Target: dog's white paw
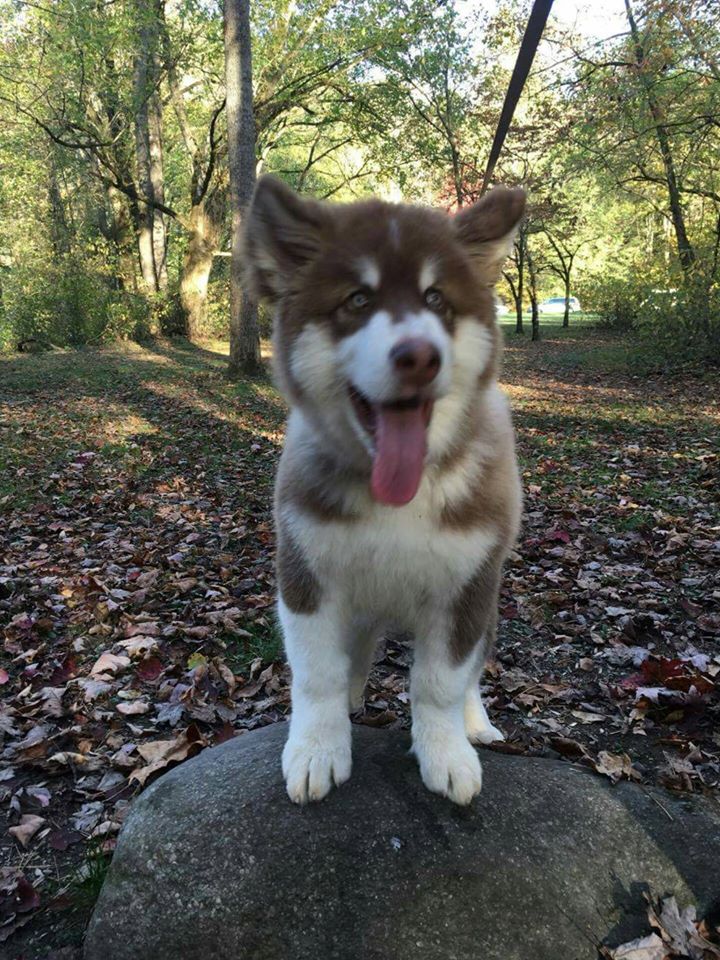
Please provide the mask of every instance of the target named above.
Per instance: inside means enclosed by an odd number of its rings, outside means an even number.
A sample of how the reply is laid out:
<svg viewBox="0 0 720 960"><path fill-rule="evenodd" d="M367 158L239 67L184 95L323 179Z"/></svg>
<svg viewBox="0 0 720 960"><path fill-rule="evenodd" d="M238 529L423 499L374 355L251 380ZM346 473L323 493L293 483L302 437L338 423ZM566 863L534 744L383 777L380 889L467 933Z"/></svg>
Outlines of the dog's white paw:
<svg viewBox="0 0 720 960"><path fill-rule="evenodd" d="M495 726L491 723L478 689L475 685L468 691L465 702L464 713L465 730L468 738L472 743L485 745L496 741L505 739L504 734Z"/></svg>
<svg viewBox="0 0 720 960"><path fill-rule="evenodd" d="M352 763L350 738L349 734L334 735L319 733L294 736L291 732L282 754L282 767L288 794L293 803L304 804L310 801L318 801L325 797L334 786L339 786L350 777Z"/></svg>
<svg viewBox="0 0 720 960"><path fill-rule="evenodd" d="M482 774L480 761L474 749L464 737L456 736L436 735L429 737L425 736L414 741L413 750L418 760L423 781L428 789L447 797L458 805L466 805L480 792L482 784Z"/></svg>
<svg viewBox="0 0 720 960"><path fill-rule="evenodd" d="M499 728L488 722L487 724L482 724L478 726L466 726L466 732L467 736L471 743L487 745L496 741L505 741L505 736Z"/></svg>

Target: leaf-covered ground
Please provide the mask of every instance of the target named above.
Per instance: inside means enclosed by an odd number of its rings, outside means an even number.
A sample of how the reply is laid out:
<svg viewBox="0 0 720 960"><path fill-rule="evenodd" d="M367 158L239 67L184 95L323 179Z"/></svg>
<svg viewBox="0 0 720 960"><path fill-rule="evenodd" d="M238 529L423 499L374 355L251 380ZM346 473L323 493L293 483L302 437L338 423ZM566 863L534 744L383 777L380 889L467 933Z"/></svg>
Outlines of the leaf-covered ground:
<svg viewBox="0 0 720 960"><path fill-rule="evenodd" d="M270 512L272 477L281 442L284 406L268 382L227 385L221 344L202 349L174 344L0 359L0 623L3 629L0 674L0 799L7 814L0 826L0 953L9 957L71 957L129 804L147 781L200 750L260 725L284 719L289 709L288 677L273 616L273 536ZM486 693L491 714L509 739L497 749L565 758L592 766L600 776L711 794L720 785L720 535L719 470L720 408L713 376L631 376L619 364L626 349L587 328L549 328L541 345L508 336L504 380L515 410L526 497L524 530L505 577L497 658L489 670ZM380 726L408 723L408 650L400 637L383 642L360 722Z"/></svg>

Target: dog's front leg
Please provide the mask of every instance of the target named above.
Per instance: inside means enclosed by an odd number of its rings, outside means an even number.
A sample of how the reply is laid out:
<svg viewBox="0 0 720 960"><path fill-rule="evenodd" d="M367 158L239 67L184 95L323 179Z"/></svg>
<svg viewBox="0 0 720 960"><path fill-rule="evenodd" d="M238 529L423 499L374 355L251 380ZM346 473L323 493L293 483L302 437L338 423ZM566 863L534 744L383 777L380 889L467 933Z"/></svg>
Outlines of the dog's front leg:
<svg viewBox="0 0 720 960"><path fill-rule="evenodd" d="M418 760L423 781L430 790L448 797L456 803L466 805L480 791L482 780L480 761L466 734L464 710L466 694L470 680L476 669L475 658L469 655L462 663L455 662L448 641L450 624L439 618L429 627L416 632L415 657L411 675L412 731L413 750Z"/></svg>
<svg viewBox="0 0 720 960"><path fill-rule="evenodd" d="M349 778L351 770L351 729L348 715L350 664L343 621L336 606L327 600L316 612L309 614L293 613L280 600L279 613L288 658L292 671L292 710L289 736L283 752L282 763L288 794L292 801L300 804L321 799L335 786L339 785Z"/></svg>

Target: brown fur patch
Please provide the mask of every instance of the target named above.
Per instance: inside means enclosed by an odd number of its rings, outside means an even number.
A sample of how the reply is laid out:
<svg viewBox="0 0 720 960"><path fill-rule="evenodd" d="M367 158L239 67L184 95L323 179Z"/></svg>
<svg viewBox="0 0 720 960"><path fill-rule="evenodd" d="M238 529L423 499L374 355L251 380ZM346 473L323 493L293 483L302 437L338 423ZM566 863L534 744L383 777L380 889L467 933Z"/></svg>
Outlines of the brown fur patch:
<svg viewBox="0 0 720 960"><path fill-rule="evenodd" d="M487 650L491 650L495 642L498 600L505 550L500 546L494 549L486 560L461 590L453 604L450 640L450 650L455 663L462 663L474 649L479 641L484 637Z"/></svg>
<svg viewBox="0 0 720 960"><path fill-rule="evenodd" d="M493 523L499 530L502 544L508 547L516 535L519 517L521 495L518 482L513 433L511 429L498 429L498 425L492 421L492 411L477 409L464 420L455 442L448 450L439 466L442 472L457 468L470 449L472 440L479 437L492 444L493 456L483 466L474 482L469 484L464 496L445 505L440 518L440 526L452 529L465 529Z"/></svg>
<svg viewBox="0 0 720 960"><path fill-rule="evenodd" d="M280 594L284 603L293 613L309 614L315 612L319 607L321 596L320 584L308 565L302 550L291 535L285 524L279 523L276 561L277 577Z"/></svg>
<svg viewBox="0 0 720 960"><path fill-rule="evenodd" d="M346 505L346 491L354 482L367 488L368 476L358 474L318 449L312 458L303 458L301 462L294 462L294 458L285 451L281 460L276 482L276 504L291 503L318 520L327 522L341 520L352 523L357 517Z"/></svg>
<svg viewBox="0 0 720 960"><path fill-rule="evenodd" d="M469 486L464 496L445 505L440 518L441 527L462 530L490 524L498 528L502 542L507 545L514 535L514 529L517 523L519 496L512 452L502 450L500 455L485 465L475 482Z"/></svg>

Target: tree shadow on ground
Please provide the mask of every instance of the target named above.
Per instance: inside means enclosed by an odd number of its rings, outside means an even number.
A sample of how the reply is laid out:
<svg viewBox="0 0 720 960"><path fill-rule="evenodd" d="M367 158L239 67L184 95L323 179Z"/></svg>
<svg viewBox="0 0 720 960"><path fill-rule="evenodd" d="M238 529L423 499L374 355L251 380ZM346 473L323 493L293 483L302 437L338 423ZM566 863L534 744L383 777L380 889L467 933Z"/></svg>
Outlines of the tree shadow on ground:
<svg viewBox="0 0 720 960"><path fill-rule="evenodd" d="M19 492L25 502L34 494L40 494L49 474L68 467L74 457L90 451L120 459L134 444L153 461L173 446L196 458L206 458L209 470L237 467L238 453L267 442L277 449L285 407L265 377L232 385L223 377L223 355L184 344L161 345L153 352L143 349L82 351L2 361L0 399L3 409L1 434L5 483L0 496Z"/></svg>

